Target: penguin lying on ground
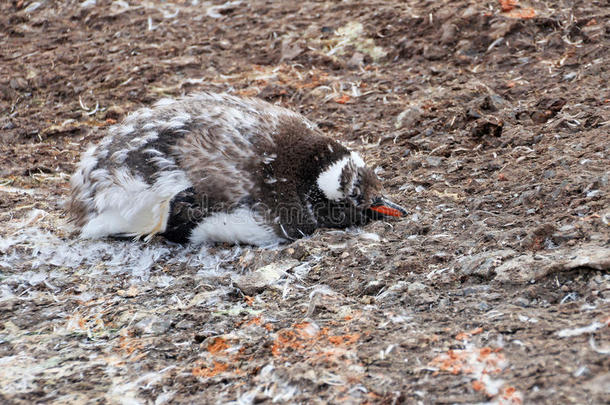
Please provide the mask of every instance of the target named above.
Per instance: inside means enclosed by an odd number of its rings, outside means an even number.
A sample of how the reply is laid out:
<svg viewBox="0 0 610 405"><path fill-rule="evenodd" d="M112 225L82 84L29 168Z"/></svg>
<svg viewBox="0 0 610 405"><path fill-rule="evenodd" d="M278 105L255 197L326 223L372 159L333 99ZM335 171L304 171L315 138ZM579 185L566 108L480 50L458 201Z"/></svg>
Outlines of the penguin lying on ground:
<svg viewBox="0 0 610 405"><path fill-rule="evenodd" d="M71 180L71 196L68 206L69 215L85 238L116 236L151 239L157 233L172 241L197 243L212 242L242 243L263 246L292 240L311 234L320 227L340 228L365 224L371 220L404 215L405 209L382 197L380 181L359 155L319 132L314 125L302 115L257 99L247 99L224 94L198 93L177 100L163 99L150 108L143 108L128 116L122 124L111 127L103 140L85 152Z"/></svg>

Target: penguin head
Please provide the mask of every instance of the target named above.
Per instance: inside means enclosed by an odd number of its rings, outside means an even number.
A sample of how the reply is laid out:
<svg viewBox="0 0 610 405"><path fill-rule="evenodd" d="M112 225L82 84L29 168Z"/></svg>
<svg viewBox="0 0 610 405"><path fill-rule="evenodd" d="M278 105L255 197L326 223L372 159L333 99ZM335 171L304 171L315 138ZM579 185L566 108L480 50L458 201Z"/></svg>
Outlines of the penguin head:
<svg viewBox="0 0 610 405"><path fill-rule="evenodd" d="M364 225L371 220L384 219L392 216L397 217L404 216L408 212L402 207L392 202L383 196L381 182L372 170L366 166L361 156L354 151L336 160L326 167L318 176L316 182L319 197L313 206L314 213L319 224L328 227L343 227L355 225Z"/></svg>

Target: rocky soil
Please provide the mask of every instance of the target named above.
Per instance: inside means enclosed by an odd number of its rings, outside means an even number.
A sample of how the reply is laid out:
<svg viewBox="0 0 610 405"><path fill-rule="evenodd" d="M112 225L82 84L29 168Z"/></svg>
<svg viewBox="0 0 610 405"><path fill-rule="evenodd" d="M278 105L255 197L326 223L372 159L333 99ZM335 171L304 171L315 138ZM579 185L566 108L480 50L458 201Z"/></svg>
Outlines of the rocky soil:
<svg viewBox="0 0 610 405"><path fill-rule="evenodd" d="M600 404L610 402L610 86L610 6L603 0L316 1L282 2L260 1L13 0L0 2L0 403L46 403L393 403ZM309 238L271 250L242 246L177 246L160 239L144 242L78 240L61 209L68 191L68 180L81 152L128 112L166 96L179 96L200 89L260 97L303 113L329 135L359 151L382 178L388 194L410 211L404 219L343 231L321 230Z"/></svg>

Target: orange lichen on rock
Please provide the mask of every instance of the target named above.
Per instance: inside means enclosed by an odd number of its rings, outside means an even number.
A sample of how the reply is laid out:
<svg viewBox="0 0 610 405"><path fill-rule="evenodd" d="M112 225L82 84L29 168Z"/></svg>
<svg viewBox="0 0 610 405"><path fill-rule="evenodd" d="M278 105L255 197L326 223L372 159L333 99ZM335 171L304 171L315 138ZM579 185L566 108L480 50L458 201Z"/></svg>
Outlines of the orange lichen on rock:
<svg viewBox="0 0 610 405"><path fill-rule="evenodd" d="M221 337L217 337L208 345L207 350L212 354L216 354L225 350L229 348L229 346L225 339Z"/></svg>
<svg viewBox="0 0 610 405"><path fill-rule="evenodd" d="M464 361L463 360L464 356L463 351L448 350L446 354L442 354L434 358L430 363L431 366L437 367L442 371L449 372L453 374L457 374L461 372L464 365Z"/></svg>
<svg viewBox="0 0 610 405"><path fill-rule="evenodd" d="M296 333L291 330L282 330L277 332L277 336L271 349L273 356L278 357L281 353L281 352L287 348L296 349L300 348L302 345L297 339Z"/></svg>
<svg viewBox="0 0 610 405"><path fill-rule="evenodd" d="M328 338L329 342L330 342L335 345L344 345L342 344L349 345L355 343L360 337L361 336L358 332L354 334L350 334L335 336L329 336Z"/></svg>
<svg viewBox="0 0 610 405"><path fill-rule="evenodd" d="M253 318L245 323L246 326L253 325L261 325L262 321L261 317L260 316L256 316L258 317Z"/></svg>
<svg viewBox="0 0 610 405"><path fill-rule="evenodd" d="M300 89L307 88L315 88L324 84L328 83L328 74L324 72L314 72L316 73L311 73L307 75L311 80L295 84L295 87Z"/></svg>
<svg viewBox="0 0 610 405"><path fill-rule="evenodd" d="M259 90L255 88L244 88L246 89L241 89L237 91L236 92L237 95L245 97L253 97L259 94Z"/></svg>
<svg viewBox="0 0 610 405"><path fill-rule="evenodd" d="M472 383L472 388L476 391L481 391L485 390L485 385L479 380L474 380Z"/></svg>
<svg viewBox="0 0 610 405"><path fill-rule="evenodd" d="M137 338L132 338L123 336L119 336L119 342L118 347L121 352L125 355L129 356L137 350L141 349L144 345L141 339Z"/></svg>
<svg viewBox="0 0 610 405"><path fill-rule="evenodd" d="M523 19L531 19L535 17L536 16L536 12L533 8L529 7L525 7L527 8L522 8L513 10L504 14L508 17L512 18Z"/></svg>
<svg viewBox="0 0 610 405"><path fill-rule="evenodd" d="M468 333L464 332L459 332L455 337L455 339L460 340L466 340L471 336Z"/></svg>
<svg viewBox="0 0 610 405"><path fill-rule="evenodd" d="M458 333L455 337L455 339L460 340L467 340L472 336L479 334L483 332L483 328L479 327L469 331L463 332Z"/></svg>
<svg viewBox="0 0 610 405"><path fill-rule="evenodd" d="M348 102L350 99L349 95L345 94L341 95L343 96L334 99L335 102L340 104L344 104Z"/></svg>
<svg viewBox="0 0 610 405"><path fill-rule="evenodd" d="M312 351L322 353L329 343L335 346L349 346L360 340L361 334L359 333L329 336L329 328L320 328L315 324L308 322L303 322L292 326L292 328L288 328L278 331L272 347L272 354L277 357L287 350L296 351L302 351L304 355Z"/></svg>
<svg viewBox="0 0 610 405"><path fill-rule="evenodd" d="M534 18L536 16L536 12L533 8L529 7L523 7L518 4L518 0L499 0L501 12L503 13L503 15L511 18L528 19Z"/></svg>
<svg viewBox="0 0 610 405"><path fill-rule="evenodd" d="M519 405L523 403L522 393L518 392L515 387L509 386L503 389L500 394L501 398L498 404L504 404Z"/></svg>
<svg viewBox="0 0 610 405"><path fill-rule="evenodd" d="M517 3L517 1L515 0L499 0L500 5L502 12L508 12L514 9Z"/></svg>
<svg viewBox="0 0 610 405"><path fill-rule="evenodd" d="M450 350L435 357L428 365L438 368L439 371L447 372L455 375L462 374L470 376L473 380L471 384L473 389L478 392L482 392L491 397L495 397L501 404L503 399L511 399L507 404L515 405L520 403L521 394L512 387L501 389L502 380L493 380L491 376L500 373L507 365L506 359L501 352L501 348L493 348L489 347L477 348L467 343L467 348L462 350ZM471 331L471 333L478 333L478 328Z"/></svg>
<svg viewBox="0 0 610 405"><path fill-rule="evenodd" d="M228 364L217 361L213 361L213 367L194 367L192 370L192 375L200 377L206 377L208 378L213 377L223 372L227 371L228 367Z"/></svg>

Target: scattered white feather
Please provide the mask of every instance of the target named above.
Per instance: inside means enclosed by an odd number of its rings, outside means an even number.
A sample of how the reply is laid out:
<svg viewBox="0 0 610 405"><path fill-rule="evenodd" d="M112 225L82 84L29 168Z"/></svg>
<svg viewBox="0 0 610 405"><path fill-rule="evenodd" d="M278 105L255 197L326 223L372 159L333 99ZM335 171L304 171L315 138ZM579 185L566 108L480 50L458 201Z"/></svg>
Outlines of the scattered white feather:
<svg viewBox="0 0 610 405"><path fill-rule="evenodd" d="M605 347L598 347L593 336L590 336L589 341L590 347L591 345L592 350L600 354L609 355L610 353L610 346L606 345Z"/></svg>
<svg viewBox="0 0 610 405"><path fill-rule="evenodd" d="M97 2L97 0L86 0L80 4L80 7L83 8L89 8L95 6Z"/></svg>
<svg viewBox="0 0 610 405"><path fill-rule="evenodd" d="M237 0L235 1L229 1L223 4L215 6L212 6L207 9L206 14L208 17L216 19L222 18L223 16L220 12L224 10L232 8L241 4L242 2L241 0Z"/></svg>
<svg viewBox="0 0 610 405"><path fill-rule="evenodd" d="M378 234L369 232L363 232L359 234L359 238L372 241L377 242L381 241L381 237Z"/></svg>
<svg viewBox="0 0 610 405"><path fill-rule="evenodd" d="M176 391L170 391L160 394L155 400L155 405L161 405L167 403L172 400L176 393Z"/></svg>
<svg viewBox="0 0 610 405"><path fill-rule="evenodd" d="M595 321L590 325L578 328L567 328L556 332L557 336L563 338L577 336L588 333L592 333L608 325Z"/></svg>
<svg viewBox="0 0 610 405"><path fill-rule="evenodd" d="M42 2L32 2L29 6L24 9L24 10L26 13L30 13L36 10L41 6L42 6Z"/></svg>

